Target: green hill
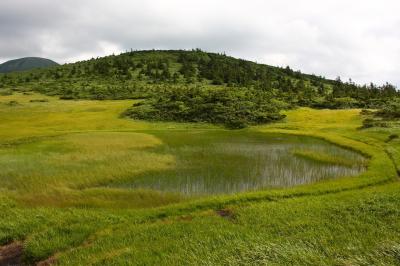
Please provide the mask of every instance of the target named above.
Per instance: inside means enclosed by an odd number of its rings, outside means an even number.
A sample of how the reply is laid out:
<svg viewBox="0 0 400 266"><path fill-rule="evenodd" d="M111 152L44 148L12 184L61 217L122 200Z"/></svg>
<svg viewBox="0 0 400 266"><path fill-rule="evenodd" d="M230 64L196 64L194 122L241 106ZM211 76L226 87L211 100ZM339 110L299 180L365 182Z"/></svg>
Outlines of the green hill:
<svg viewBox="0 0 400 266"><path fill-rule="evenodd" d="M35 57L25 57L27 58L23 58L11 60L6 62L2 64L0 64L0 73L6 73L20 71L25 71L37 68L44 68L58 65L57 63L51 60L43 58Z"/></svg>
<svg viewBox="0 0 400 266"><path fill-rule="evenodd" d="M290 67L283 68L260 64L220 54L205 52L198 49L189 51L183 50L163 50L133 51L79 62L46 69L37 69L26 72L0 76L0 87L11 89L20 88L32 90L49 95L58 95L63 99L143 99L124 114L136 119L189 122L207 122L224 125L233 128L240 128L248 125L265 123L281 119L280 111L299 106L307 106L317 108L378 108L386 104L387 100L399 95L395 87L389 84L379 87L373 84L360 86L352 82L343 82L340 78L333 80L292 70Z"/></svg>

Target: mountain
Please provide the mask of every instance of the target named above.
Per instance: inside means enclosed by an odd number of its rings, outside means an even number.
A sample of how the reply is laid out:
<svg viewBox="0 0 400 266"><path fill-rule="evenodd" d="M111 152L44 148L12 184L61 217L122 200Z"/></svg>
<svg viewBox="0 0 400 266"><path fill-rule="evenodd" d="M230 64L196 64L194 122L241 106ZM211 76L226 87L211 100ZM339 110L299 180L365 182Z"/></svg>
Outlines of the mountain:
<svg viewBox="0 0 400 266"><path fill-rule="evenodd" d="M49 59L42 58L38 57L26 57L24 58L16 59L8 61L2 64L0 64L0 73L5 73L21 71L25 71L38 68L45 68L58 65L59 64Z"/></svg>

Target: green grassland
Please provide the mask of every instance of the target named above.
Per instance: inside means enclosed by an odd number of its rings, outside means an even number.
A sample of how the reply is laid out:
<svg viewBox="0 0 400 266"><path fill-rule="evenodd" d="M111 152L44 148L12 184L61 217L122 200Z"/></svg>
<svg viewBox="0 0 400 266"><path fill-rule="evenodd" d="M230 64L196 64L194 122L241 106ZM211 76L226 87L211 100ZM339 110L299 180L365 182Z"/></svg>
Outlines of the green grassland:
<svg viewBox="0 0 400 266"><path fill-rule="evenodd" d="M23 244L23 260L29 264L53 257L59 265L241 265L400 265L400 198L398 176L400 161L400 142L397 138L387 142L389 135L400 133L398 128L378 128L360 129L363 119L358 109L340 110L320 110L301 108L285 111L287 118L272 124L255 126L237 131L230 131L218 126L202 123L147 122L128 119L120 116L136 100L117 100L95 101L81 100L67 101L39 94L14 93L0 97L0 243L5 244L20 240ZM367 158L367 170L357 176L326 180L311 184L282 189L275 188L227 195L189 196L173 192L161 192L148 189L135 190L103 185L141 175L150 171L167 172L180 167L178 155L168 150L158 151L163 145L183 142L183 136L175 132L185 132L189 135L228 136L235 134L277 134L315 137L361 153ZM349 162L305 150L295 150L298 156L324 163L346 164ZM198 164L214 158L196 158Z"/></svg>

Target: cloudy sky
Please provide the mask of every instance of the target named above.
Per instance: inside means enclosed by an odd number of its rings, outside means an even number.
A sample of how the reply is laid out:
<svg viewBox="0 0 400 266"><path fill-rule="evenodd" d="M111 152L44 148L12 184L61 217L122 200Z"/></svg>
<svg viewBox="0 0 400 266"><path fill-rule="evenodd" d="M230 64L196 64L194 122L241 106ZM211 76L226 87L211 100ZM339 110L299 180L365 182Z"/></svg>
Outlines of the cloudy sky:
<svg viewBox="0 0 400 266"><path fill-rule="evenodd" d="M400 86L400 1L396 0L263 0L200 0L71 0L0 0L0 62L15 58L29 56L41 56L63 63L116 53L131 49L185 49L198 48L214 52L225 52L230 55L268 64L282 66L290 65L294 69L333 78L339 75L345 79L350 77L360 83L372 82L379 83L387 81Z"/></svg>

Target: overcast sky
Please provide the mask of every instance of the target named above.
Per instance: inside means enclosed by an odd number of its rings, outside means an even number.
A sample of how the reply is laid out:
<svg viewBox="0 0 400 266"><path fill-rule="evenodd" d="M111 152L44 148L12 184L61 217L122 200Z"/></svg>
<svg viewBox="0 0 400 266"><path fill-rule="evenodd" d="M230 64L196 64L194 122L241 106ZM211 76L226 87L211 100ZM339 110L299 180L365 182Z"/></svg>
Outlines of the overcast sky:
<svg viewBox="0 0 400 266"><path fill-rule="evenodd" d="M61 63L71 62L133 49L183 49L200 48L207 51L224 52L229 55L278 66L289 66L307 73L313 73L333 78L339 75L345 79L350 77L359 83L388 81L400 87L400 0L394 0L249 0L245 1L227 0L112 0L0 0L0 62L10 59L28 56L37 56L49 58Z"/></svg>

